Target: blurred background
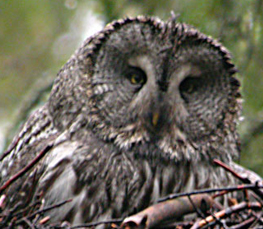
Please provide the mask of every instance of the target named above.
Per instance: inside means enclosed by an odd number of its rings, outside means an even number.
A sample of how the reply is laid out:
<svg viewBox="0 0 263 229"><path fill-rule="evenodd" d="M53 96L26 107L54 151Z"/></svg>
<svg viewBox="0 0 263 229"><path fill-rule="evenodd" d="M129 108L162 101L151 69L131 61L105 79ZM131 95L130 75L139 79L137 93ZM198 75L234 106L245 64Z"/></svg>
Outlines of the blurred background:
<svg viewBox="0 0 263 229"><path fill-rule="evenodd" d="M233 60L239 70L238 78L242 81L242 91L244 100L243 119L239 126L239 130L242 141L242 151L240 163L253 170L263 176L263 0L217 0L213 1L207 0L168 0L164 1L156 0L49 0L32 0L23 1L19 0L10 0L8 1L0 1L0 127L0 155L10 141L21 124L34 109L46 101L53 81L60 68L69 58L74 51L85 39L103 28L105 24L115 19L127 16L135 16L139 14L155 15L164 20L168 19L172 10L177 14L181 14L177 21L194 25L202 32L216 38L221 42L232 52Z"/></svg>

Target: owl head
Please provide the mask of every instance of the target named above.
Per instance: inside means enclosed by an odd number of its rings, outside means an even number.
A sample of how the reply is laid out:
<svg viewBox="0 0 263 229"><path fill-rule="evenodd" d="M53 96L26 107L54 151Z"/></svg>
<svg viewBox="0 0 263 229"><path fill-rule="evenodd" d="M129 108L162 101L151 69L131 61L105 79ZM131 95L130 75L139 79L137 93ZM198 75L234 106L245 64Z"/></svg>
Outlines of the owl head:
<svg viewBox="0 0 263 229"><path fill-rule="evenodd" d="M55 82L49 101L49 111L54 121L54 125L61 131L69 130L71 134L77 133L81 136L85 136L85 133L93 134L104 141L112 142L122 148L129 148L139 144L157 142L159 146L171 151L179 145L190 145L194 148L206 145L217 147L227 146L230 154L238 154L239 139L236 130L236 124L240 108L239 82L233 75L237 70L231 62L230 55L226 48L216 41L200 32L187 24L177 23L173 17L166 22L152 17L139 16L135 18L128 18L114 22L108 25L100 32L85 41L61 70Z"/></svg>

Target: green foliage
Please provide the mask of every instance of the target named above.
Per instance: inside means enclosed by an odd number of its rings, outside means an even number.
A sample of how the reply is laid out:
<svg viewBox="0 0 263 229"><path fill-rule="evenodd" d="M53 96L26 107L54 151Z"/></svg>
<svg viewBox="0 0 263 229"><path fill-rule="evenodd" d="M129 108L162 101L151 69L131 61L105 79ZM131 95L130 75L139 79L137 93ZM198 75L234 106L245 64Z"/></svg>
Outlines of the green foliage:
<svg viewBox="0 0 263 229"><path fill-rule="evenodd" d="M107 23L117 18L142 14L155 15L166 20L170 15L170 11L180 14L179 21L194 25L203 32L218 39L232 52L234 61L240 71L239 76L242 82L242 90L244 98L244 111L245 121L240 124L240 133L244 144L241 163L263 175L263 137L262 130L254 134L255 128L263 122L263 66L263 0L216 0L212 1L206 0L168 0L164 1L156 0L91 0L87 1L81 0L43 0L39 1L31 0L9 0L0 2L0 105L1 120L10 119L14 111L28 90L35 90L42 86L35 83L37 79L46 77L50 74L54 78L61 65L67 60L79 43L83 27L80 26L82 18L89 13L95 17L98 21L102 20ZM84 24L84 27L94 26L92 22ZM65 44L57 46L62 39ZM53 50L60 50L58 53Z"/></svg>

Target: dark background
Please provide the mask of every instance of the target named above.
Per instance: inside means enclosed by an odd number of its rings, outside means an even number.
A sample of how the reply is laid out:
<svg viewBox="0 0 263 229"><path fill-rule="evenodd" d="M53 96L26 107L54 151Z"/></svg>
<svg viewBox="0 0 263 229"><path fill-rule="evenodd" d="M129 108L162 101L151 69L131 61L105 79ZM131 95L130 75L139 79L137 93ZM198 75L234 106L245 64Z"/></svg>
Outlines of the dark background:
<svg viewBox="0 0 263 229"><path fill-rule="evenodd" d="M156 0L129 0L88 0L84 1L70 0L9 0L0 2L0 148L0 152L5 148L5 141L9 142L17 129L31 111L46 100L50 90L50 86L58 71L74 51L86 38L102 28L107 23L118 18L128 16L135 16L139 14L155 15L164 20L168 19L172 10L177 14L181 14L178 21L194 25L201 31L221 41L232 53L234 62L239 70L238 78L242 81L242 92L244 100L243 120L238 127L242 141L242 152L240 163L257 172L263 176L263 64L263 0L197 0L168 0L164 1Z"/></svg>

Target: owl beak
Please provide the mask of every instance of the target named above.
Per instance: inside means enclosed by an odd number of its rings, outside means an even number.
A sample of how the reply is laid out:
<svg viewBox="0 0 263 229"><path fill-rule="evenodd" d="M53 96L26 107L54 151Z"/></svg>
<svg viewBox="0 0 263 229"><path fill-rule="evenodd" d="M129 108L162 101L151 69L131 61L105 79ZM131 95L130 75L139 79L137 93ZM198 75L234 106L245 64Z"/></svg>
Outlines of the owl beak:
<svg viewBox="0 0 263 229"><path fill-rule="evenodd" d="M158 123L159 118L160 116L159 112L155 112L154 114L153 112L152 119L152 123L155 128Z"/></svg>

